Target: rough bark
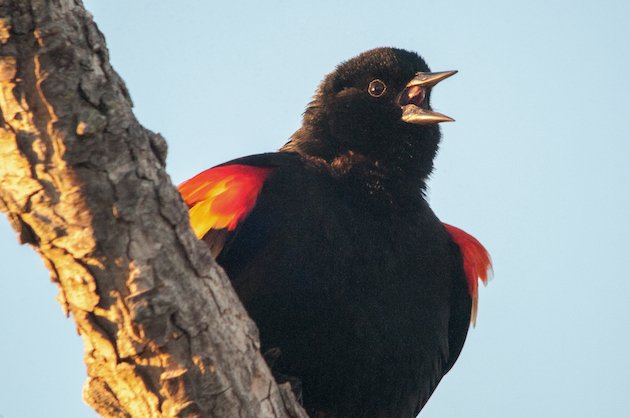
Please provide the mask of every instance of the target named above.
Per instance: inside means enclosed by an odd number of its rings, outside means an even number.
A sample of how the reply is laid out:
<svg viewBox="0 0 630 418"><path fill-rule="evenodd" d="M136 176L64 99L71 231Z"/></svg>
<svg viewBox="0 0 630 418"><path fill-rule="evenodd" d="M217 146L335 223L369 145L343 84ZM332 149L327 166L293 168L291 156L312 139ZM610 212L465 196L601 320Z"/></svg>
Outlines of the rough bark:
<svg viewBox="0 0 630 418"><path fill-rule="evenodd" d="M32 245L42 257L59 287L59 303L73 316L84 341L88 377L83 398L103 416L165 417L169 416L272 417L306 416L286 387L277 387L260 353L257 332L225 276L212 259L207 248L195 238L190 229L186 208L164 169L166 143L162 137L140 126L131 111L131 101L123 82L111 67L104 39L79 0L0 1L0 209L6 212L21 241Z"/></svg>

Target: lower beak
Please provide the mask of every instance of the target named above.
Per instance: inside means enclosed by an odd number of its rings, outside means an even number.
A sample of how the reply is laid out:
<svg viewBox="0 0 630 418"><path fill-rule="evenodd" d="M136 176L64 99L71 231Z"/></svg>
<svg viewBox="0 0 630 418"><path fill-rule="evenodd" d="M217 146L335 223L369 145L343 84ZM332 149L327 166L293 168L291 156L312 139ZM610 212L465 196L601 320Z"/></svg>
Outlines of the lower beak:
<svg viewBox="0 0 630 418"><path fill-rule="evenodd" d="M428 124L444 122L451 122L455 120L440 113L429 110L426 100L426 90L434 86L443 80L457 73L457 71L446 71L442 72L428 73L418 72L416 75L406 86L399 99L399 104L402 108L403 112L401 119L405 122L415 124Z"/></svg>

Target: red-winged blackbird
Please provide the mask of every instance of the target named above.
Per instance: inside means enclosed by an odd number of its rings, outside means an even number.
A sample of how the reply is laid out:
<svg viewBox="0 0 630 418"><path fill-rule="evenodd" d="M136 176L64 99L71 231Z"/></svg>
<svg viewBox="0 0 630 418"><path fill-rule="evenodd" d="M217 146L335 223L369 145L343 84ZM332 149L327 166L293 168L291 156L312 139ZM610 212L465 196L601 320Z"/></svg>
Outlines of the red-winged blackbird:
<svg viewBox="0 0 630 418"><path fill-rule="evenodd" d="M427 177L431 173L440 138L439 122L453 120L430 109L429 98L433 86L456 71L431 73L423 59L415 53L393 48L378 48L343 63L324 79L304 114L303 125L278 152L244 157L208 170L182 184L179 189L190 209L191 222L196 235L206 241L231 279L236 290L260 330L262 349L278 379L300 380L304 406L313 417L415 417L459 355L476 310L477 278L485 280L490 264L488 254L478 241L463 231L440 222L424 198Z"/></svg>

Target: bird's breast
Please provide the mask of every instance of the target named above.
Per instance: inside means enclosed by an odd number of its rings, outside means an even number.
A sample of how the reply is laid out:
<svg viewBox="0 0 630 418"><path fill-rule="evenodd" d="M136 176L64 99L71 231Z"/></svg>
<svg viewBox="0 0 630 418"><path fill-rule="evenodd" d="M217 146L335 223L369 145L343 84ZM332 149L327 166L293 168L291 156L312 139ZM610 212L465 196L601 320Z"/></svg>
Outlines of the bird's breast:
<svg viewBox="0 0 630 418"><path fill-rule="evenodd" d="M401 395L388 393L389 382L400 381L400 373L404 373L405 391L416 406L421 393L428 394L432 390L418 387L420 381L438 381L448 349L447 335L452 274L451 270L448 239L440 223L420 196L405 204L378 202L378 194L353 188L352 184L314 170L294 170L286 174L282 172L272 178L262 191L256 206L219 262L225 267L246 307L260 329L263 350L278 346L282 352L282 373L301 377L311 396L322 398L339 396L345 399L361 399L367 393L371 399Z"/></svg>

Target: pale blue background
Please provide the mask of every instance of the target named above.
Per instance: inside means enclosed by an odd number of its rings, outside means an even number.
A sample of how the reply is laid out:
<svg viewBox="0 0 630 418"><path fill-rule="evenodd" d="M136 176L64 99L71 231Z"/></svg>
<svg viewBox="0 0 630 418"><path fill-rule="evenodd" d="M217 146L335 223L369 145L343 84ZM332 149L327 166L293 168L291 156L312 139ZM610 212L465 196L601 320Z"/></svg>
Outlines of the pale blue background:
<svg viewBox="0 0 630 418"><path fill-rule="evenodd" d="M460 73L435 89L433 106L458 120L443 127L444 139L431 185L430 201L440 217L473 233L489 248L495 263L495 279L481 292L478 326L471 333L459 361L437 390L422 415L427 418L452 417L542 418L551 417L627 417L630 388L629 325L630 279L627 268L630 250L630 166L630 81L630 4L627 0L588 2L560 1L346 1L322 1L308 5L290 1L237 3L192 1L86 0L107 39L112 60L131 91L137 115L144 125L165 135L169 144L168 170L177 183L205 168L237 156L271 150L280 146L299 125L302 111L321 78L339 62L371 47L392 45L419 51L435 70L459 69ZM64 319L42 263L31 249L19 247L5 220L0 221L0 338L0 414L5 418L94 416L80 399L84 373L81 342L71 320Z"/></svg>

